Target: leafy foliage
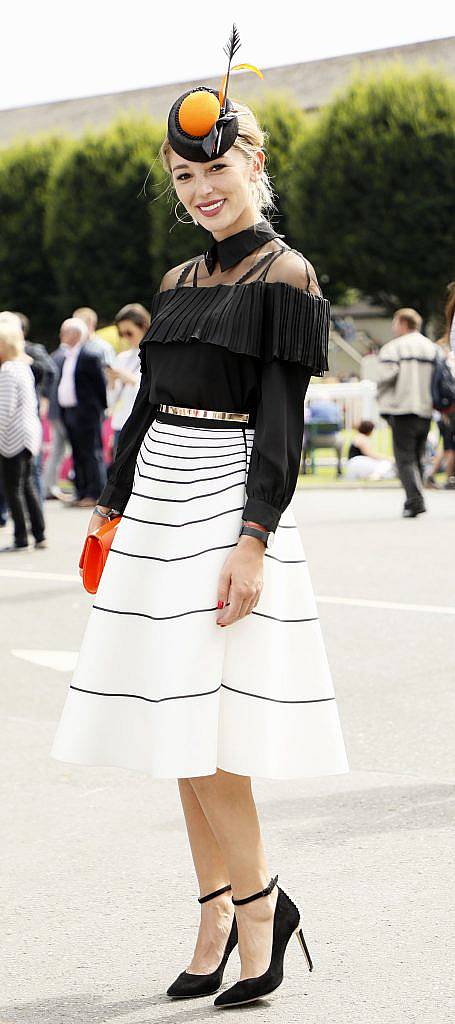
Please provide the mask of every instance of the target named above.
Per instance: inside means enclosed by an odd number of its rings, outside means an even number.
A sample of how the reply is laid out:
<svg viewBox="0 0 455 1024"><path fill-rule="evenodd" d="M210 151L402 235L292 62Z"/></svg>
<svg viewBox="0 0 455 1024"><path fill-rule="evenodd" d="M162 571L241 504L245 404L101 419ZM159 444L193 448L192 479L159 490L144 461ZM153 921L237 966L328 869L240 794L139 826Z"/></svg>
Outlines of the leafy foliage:
<svg viewBox="0 0 455 1024"><path fill-rule="evenodd" d="M349 285L393 308L403 305L416 307L426 318L440 307L446 282L454 277L453 213L455 202L455 88L451 81L434 71L424 70L413 74L397 68L370 79L357 79L324 110L306 137L301 138L293 183L291 204L295 234L301 247L329 282L328 295L335 298Z"/></svg>
<svg viewBox="0 0 455 1024"><path fill-rule="evenodd" d="M43 246L43 231L49 174L54 160L63 143L57 138L46 138L42 140L13 145L0 153L0 267L0 308L23 312L31 318L32 337L37 340L48 330L49 322L55 315L55 282L50 264Z"/></svg>

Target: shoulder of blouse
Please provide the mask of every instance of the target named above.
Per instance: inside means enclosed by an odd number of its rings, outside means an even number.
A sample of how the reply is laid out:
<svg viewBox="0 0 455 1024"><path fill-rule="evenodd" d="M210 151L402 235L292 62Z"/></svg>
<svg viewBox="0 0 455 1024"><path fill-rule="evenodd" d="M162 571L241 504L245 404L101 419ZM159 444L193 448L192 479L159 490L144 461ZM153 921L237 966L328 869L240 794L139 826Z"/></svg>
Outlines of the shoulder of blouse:
<svg viewBox="0 0 455 1024"><path fill-rule="evenodd" d="M149 342L165 343L198 341L223 346L235 353L254 356L266 363L274 359L299 363L311 369L313 374L322 376L328 368L328 346L330 319L330 303L321 295L307 291L308 279L304 259L296 255L292 261L289 257L280 274L283 279L266 281L255 280L249 283L241 284L170 288L155 293L152 299L150 327L140 343L141 365L145 366L144 353ZM277 265L282 261L281 257L275 261Z"/></svg>

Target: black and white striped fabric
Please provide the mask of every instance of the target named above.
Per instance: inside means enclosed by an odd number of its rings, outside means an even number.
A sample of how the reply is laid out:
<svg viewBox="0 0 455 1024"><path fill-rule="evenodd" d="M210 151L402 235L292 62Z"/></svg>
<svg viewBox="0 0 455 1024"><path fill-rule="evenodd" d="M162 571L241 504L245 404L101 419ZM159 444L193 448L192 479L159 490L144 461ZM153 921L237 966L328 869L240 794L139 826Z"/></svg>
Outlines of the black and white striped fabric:
<svg viewBox="0 0 455 1024"><path fill-rule="evenodd" d="M251 614L224 629L216 625L218 578L225 559L237 543L245 500L245 483L254 436L253 428L176 425L159 412L144 438L137 458L133 488L117 532L90 614L77 664L51 752L54 758L74 763L135 768L157 778L201 776L214 773L217 767L237 774L276 779L342 773L348 769L335 698L307 565L291 504L281 518L273 548L264 555L264 585L258 605Z"/></svg>
<svg viewBox="0 0 455 1024"><path fill-rule="evenodd" d="M26 447L34 456L39 452L42 441L42 428L38 414L34 378L29 365L18 357L4 362L0 368L0 454L7 459L19 454Z"/></svg>

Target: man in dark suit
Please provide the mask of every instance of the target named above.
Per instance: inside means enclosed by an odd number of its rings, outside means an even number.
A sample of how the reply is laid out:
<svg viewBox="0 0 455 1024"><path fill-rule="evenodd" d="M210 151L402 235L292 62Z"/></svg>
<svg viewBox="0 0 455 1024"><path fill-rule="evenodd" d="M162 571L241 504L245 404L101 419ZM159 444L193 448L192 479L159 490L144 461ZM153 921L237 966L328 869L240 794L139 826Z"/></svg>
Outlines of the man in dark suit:
<svg viewBox="0 0 455 1024"><path fill-rule="evenodd" d="M75 476L76 497L70 504L80 507L94 507L106 481L106 469L103 457L101 429L103 412L107 406L107 400L105 380L100 359L97 355L86 350L85 343L88 338L87 328L83 321L77 318L71 318L64 321L60 330L60 341L65 350L65 357L61 369L57 392L58 403L72 448Z"/></svg>

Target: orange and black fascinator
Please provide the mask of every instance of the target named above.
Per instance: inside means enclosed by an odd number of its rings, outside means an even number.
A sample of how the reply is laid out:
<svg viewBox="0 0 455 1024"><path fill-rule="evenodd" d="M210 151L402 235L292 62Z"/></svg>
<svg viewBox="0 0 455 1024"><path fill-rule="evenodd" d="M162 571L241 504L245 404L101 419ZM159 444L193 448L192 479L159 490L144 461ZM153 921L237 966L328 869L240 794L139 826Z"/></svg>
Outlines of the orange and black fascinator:
<svg viewBox="0 0 455 1024"><path fill-rule="evenodd" d="M176 100L169 113L168 122L168 137L172 149L181 156L191 161L206 162L224 154L233 145L238 133L238 121L233 104L227 95L230 73L237 70L251 70L263 79L263 73L253 65L247 64L231 65L232 60L241 45L238 29L234 23L229 41L223 49L228 58L228 68L219 91L203 86L187 91Z"/></svg>

